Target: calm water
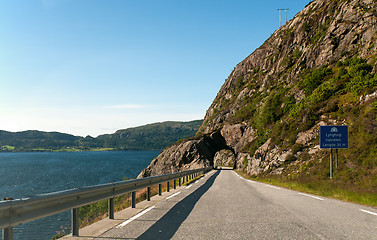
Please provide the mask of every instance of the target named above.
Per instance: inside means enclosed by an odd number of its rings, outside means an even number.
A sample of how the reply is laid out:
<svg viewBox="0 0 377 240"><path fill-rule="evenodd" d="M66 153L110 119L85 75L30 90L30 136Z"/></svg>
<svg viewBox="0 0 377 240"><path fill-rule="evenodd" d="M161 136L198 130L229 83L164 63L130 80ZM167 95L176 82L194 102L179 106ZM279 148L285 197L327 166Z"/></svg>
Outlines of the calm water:
<svg viewBox="0 0 377 240"><path fill-rule="evenodd" d="M151 160L160 153L157 151L127 151L123 152L66 152L52 153L48 152L44 153L0 153L0 200L5 197L20 198L32 196L38 194L46 193L86 186L121 181L123 177L134 178L149 164ZM66 229L70 227L70 212L66 212L55 215L15 227L14 231L15 239L25 239L40 240L49 239L62 229Z"/></svg>

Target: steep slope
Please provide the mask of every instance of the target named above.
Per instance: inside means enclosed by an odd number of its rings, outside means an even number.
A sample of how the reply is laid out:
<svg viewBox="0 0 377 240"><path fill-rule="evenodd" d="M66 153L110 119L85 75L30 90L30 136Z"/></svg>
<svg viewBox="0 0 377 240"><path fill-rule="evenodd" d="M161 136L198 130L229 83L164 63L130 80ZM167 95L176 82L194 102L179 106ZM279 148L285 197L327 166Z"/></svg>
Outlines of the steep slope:
<svg viewBox="0 0 377 240"><path fill-rule="evenodd" d="M377 48L377 27L376 20L377 14L376 3L371 0L356 0L352 1L344 0L337 1L323 0L318 0L312 2L285 25L278 30L258 49L235 67L207 112L200 132L207 133L222 126L223 122L239 122L237 111L251 98L255 99L257 94L270 91L275 87L292 87L296 82L301 80L308 70L315 69L341 61L356 55L367 60L375 60ZM306 96L302 90L296 88L291 91L294 95L296 103Z"/></svg>
<svg viewBox="0 0 377 240"><path fill-rule="evenodd" d="M377 2L370 0L316 0L309 4L291 20L279 29L258 49L236 66L220 90L209 109L195 139L179 143L166 150L153 161L151 165L139 175L140 177L162 172L175 171L191 167L211 165L220 159L225 163L224 158L235 159L235 168L243 171L250 175L271 174L291 179L328 179L328 151L319 149L319 125L346 124L350 126L350 149L339 152L340 163L335 180L361 186L367 191L376 191L377 181L377 169L377 91L376 56L377 50ZM209 142L216 141L222 144L207 149L212 154L203 154L194 147L197 140L206 142L207 138ZM173 153L180 152L179 156L195 155L195 158L182 160ZM183 160L186 164L175 164ZM229 149L221 152L217 149Z"/></svg>

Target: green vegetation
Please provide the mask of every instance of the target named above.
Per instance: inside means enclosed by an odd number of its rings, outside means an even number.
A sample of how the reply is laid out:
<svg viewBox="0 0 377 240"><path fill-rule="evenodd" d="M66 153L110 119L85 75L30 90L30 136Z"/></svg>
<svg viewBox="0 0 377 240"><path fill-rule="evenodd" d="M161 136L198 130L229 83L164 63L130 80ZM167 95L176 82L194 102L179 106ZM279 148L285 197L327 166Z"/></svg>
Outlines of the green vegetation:
<svg viewBox="0 0 377 240"><path fill-rule="evenodd" d="M55 132L27 131L13 133L13 132L0 131L0 152L55 151L101 151L124 150L161 150L177 141L177 140L189 137L194 136L201 124L202 120L187 122L165 122L152 124L123 130L119 130L113 134L102 135L95 138L89 136L85 137L81 137Z"/></svg>
<svg viewBox="0 0 377 240"><path fill-rule="evenodd" d="M200 174L202 175L199 175L184 183L181 185L185 186L189 185L196 181L204 176L204 174ZM179 181L177 180L176 180L177 182Z"/></svg>
<svg viewBox="0 0 377 240"><path fill-rule="evenodd" d="M318 27L316 34L311 38L311 43L314 44L318 43L326 34L328 27L329 26L325 25L320 24Z"/></svg>
<svg viewBox="0 0 377 240"><path fill-rule="evenodd" d="M258 180L275 182L287 187L325 196L334 197L339 199L377 206L377 114L377 102L375 98L366 102L360 102L360 97L377 91L377 73L372 72L373 66L364 59L354 57L318 69L304 70L298 80L283 89L280 82L269 82L263 92L254 92L252 97L247 97L234 115L231 121L235 123L247 121L256 130L257 138L246 145L242 150L253 155L258 148L271 138L271 149L276 146L283 150L291 149L293 154L289 156L283 167L285 168L281 175L272 175L268 172L264 175L258 176ZM308 153L309 149L305 146L296 143L298 133L306 131L310 129L321 120L326 122L328 118L350 126L349 134L350 144L349 149L339 152L339 166L335 171L333 180L329 181L329 169L328 163L329 155L328 151L319 151L314 155ZM295 94L300 91L306 95L296 101ZM315 145L319 144L319 137L313 140ZM246 82L245 85L256 84ZM290 164L293 160L298 164Z"/></svg>
<svg viewBox="0 0 377 240"><path fill-rule="evenodd" d="M345 201L357 203L372 206L377 206L377 194L373 192L369 192L352 189L345 183L339 181L333 180L323 180L310 182L306 181L294 180L282 178L275 176L268 175L264 175L256 177L251 177L242 172L236 171L241 175L246 178L256 181L258 181L294 190L307 193Z"/></svg>
<svg viewBox="0 0 377 240"><path fill-rule="evenodd" d="M1 149L0 151L4 151L9 152L7 151L11 152L9 151L14 151L15 149L15 147L7 145L3 145L5 146L0 146L0 150Z"/></svg>

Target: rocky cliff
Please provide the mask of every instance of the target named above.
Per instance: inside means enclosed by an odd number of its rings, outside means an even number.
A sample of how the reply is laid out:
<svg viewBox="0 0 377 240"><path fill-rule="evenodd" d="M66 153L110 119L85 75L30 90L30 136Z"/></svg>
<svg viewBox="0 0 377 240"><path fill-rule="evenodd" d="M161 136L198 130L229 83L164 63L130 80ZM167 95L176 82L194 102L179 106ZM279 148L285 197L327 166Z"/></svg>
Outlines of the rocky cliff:
<svg viewBox="0 0 377 240"><path fill-rule="evenodd" d="M377 140L375 134L377 127L377 106L376 97L377 76L376 72L377 46L377 2L370 0L317 0L310 3L290 21L275 32L264 44L236 66L223 85L209 109L195 139L188 139L164 150L139 176L145 176L216 164L234 165L238 169L246 172L251 175L266 174L275 174L296 177L303 174L313 173L320 170L311 167L317 164L322 166L322 159L328 153L319 149L319 125L346 124L354 127L350 129L350 139L361 141L360 145L351 143L352 150L343 153L342 157L350 159L354 156L365 156L364 160L346 160L344 171L356 171L355 166L366 161L365 172L377 171L375 158L377 151ZM361 144L369 145L363 148Z"/></svg>

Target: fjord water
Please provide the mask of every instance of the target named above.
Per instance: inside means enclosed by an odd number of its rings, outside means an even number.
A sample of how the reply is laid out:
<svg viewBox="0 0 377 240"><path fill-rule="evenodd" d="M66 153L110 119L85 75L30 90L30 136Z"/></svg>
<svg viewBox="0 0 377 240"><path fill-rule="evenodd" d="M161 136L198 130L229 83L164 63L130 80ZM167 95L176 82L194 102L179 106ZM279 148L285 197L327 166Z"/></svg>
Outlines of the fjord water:
<svg viewBox="0 0 377 240"><path fill-rule="evenodd" d="M124 151L120 152L51 152L29 153L0 153L0 200L5 197L20 198L29 197L34 195L64 190L86 186L101 184L120 181L125 177L130 178L135 178L140 172L144 168L149 164L151 160L160 153L157 151ZM49 239L63 229L69 229L70 225L70 212L64 212L62 213L21 225L14 228L14 239Z"/></svg>

